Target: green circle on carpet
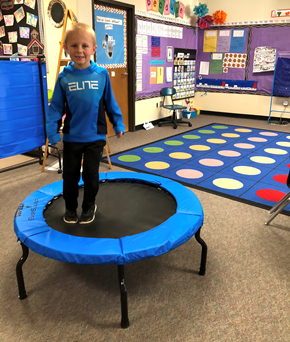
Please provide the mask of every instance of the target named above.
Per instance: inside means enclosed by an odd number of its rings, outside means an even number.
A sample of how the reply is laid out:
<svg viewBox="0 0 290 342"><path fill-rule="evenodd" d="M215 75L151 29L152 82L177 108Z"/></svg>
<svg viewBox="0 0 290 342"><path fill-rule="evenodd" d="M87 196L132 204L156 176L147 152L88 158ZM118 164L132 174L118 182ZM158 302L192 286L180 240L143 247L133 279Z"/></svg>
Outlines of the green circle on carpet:
<svg viewBox="0 0 290 342"><path fill-rule="evenodd" d="M118 157L119 160L125 162L135 162L141 160L141 157L134 155L125 155Z"/></svg>
<svg viewBox="0 0 290 342"><path fill-rule="evenodd" d="M216 132L212 130L200 130L197 132L205 134L213 134Z"/></svg>
<svg viewBox="0 0 290 342"><path fill-rule="evenodd" d="M200 136L196 135L183 135L185 136L181 136L185 139L194 139L192 140L196 139L200 139Z"/></svg>
<svg viewBox="0 0 290 342"><path fill-rule="evenodd" d="M212 128L217 129L228 129L228 126L219 125L215 125L213 126L212 127Z"/></svg>
<svg viewBox="0 0 290 342"><path fill-rule="evenodd" d="M179 146L184 144L183 142L175 140L170 140L172 141L165 141L164 144L172 146Z"/></svg>
<svg viewBox="0 0 290 342"><path fill-rule="evenodd" d="M163 148L155 147L147 147L143 149L144 152L151 153L160 153L164 151L164 149Z"/></svg>

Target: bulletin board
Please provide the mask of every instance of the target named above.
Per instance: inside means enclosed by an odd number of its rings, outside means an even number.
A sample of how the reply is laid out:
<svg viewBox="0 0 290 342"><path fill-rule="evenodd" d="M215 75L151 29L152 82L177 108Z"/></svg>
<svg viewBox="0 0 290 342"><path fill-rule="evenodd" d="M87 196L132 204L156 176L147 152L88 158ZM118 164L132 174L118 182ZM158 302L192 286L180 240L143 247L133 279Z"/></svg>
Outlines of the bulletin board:
<svg viewBox="0 0 290 342"><path fill-rule="evenodd" d="M178 24L171 22L157 20L140 16L136 16L136 100L141 100L160 96L160 90L165 87L173 87L174 51L175 48L186 49L196 49L197 45L197 37L195 29L191 27Z"/></svg>
<svg viewBox="0 0 290 342"><path fill-rule="evenodd" d="M196 63L196 91L222 92L239 93L247 93L261 95L271 95L275 63L275 58L277 53L286 52L290 51L290 24L261 24L263 25L239 26L225 27L217 28L213 27L207 30L198 30L197 62Z"/></svg>
<svg viewBox="0 0 290 342"><path fill-rule="evenodd" d="M0 56L6 57L17 56L22 57L21 60L25 60L25 56L30 56L44 54L44 40L42 18L41 0L2 0L0 3Z"/></svg>

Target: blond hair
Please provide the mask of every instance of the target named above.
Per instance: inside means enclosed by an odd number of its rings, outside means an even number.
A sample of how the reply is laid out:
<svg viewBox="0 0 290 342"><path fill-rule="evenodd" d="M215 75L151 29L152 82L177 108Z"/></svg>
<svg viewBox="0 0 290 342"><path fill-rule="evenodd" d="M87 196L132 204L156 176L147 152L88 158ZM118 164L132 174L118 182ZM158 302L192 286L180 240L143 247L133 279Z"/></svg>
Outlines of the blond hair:
<svg viewBox="0 0 290 342"><path fill-rule="evenodd" d="M91 35L93 41L93 45L96 46L96 38L95 31L88 25L84 23L76 23L72 25L71 26L67 31L66 31L64 40L64 44L66 45L68 40L69 35L77 31L82 31L86 32Z"/></svg>

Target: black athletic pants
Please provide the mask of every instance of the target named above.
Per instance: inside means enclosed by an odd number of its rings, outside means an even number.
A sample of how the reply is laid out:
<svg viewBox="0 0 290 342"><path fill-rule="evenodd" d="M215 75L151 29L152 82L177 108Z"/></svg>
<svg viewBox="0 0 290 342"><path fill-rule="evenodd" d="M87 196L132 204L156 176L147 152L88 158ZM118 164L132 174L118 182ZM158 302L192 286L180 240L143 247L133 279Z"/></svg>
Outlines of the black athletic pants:
<svg viewBox="0 0 290 342"><path fill-rule="evenodd" d="M95 199L99 189L99 166L103 151L103 147L107 143L103 140L99 140L91 143L84 143L64 142L63 153L63 196L65 201L66 209L71 210L76 210L78 206L78 201L77 201L79 193L78 183L80 179L80 173L82 157L84 155L82 176L84 183L84 197L82 205L82 209L86 211L93 205L95 204Z"/></svg>

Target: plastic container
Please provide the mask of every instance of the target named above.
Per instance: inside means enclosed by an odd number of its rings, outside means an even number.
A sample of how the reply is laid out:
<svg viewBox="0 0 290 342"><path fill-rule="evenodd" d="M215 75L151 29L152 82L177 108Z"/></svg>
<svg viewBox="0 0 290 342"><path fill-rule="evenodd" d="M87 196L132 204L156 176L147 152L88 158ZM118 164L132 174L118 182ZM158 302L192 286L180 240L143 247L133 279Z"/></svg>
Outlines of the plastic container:
<svg viewBox="0 0 290 342"><path fill-rule="evenodd" d="M183 118L187 118L189 119L197 116L197 110L193 111L182 111L182 114Z"/></svg>

